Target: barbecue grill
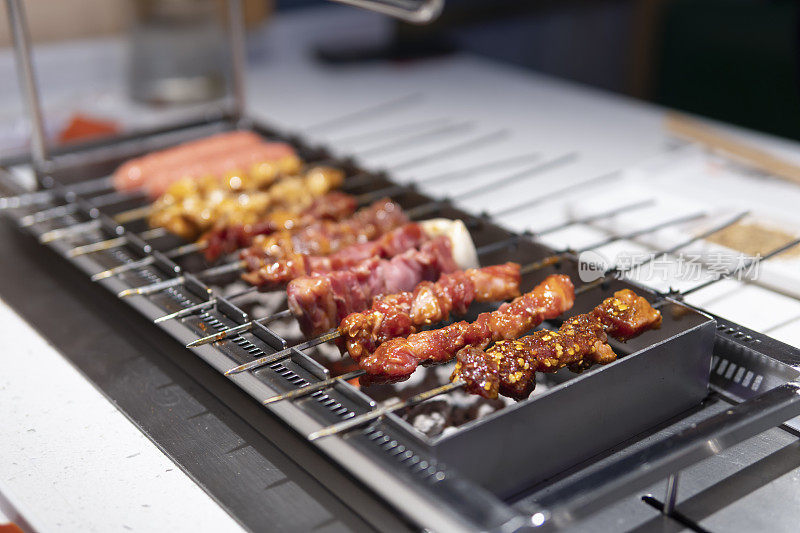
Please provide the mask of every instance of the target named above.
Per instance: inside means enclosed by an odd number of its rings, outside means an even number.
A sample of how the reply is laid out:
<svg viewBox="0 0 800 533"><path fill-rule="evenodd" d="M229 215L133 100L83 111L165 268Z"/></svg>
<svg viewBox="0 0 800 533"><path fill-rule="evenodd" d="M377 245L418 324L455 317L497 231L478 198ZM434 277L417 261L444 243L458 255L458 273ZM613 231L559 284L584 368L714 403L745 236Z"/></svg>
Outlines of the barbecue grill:
<svg viewBox="0 0 800 533"><path fill-rule="evenodd" d="M435 530L467 529L499 531L562 527L660 479L669 478L669 490L660 509L671 514L678 495L678 473L686 467L765 430L786 423L787 428L800 429L792 418L800 415L799 350L681 302L681 294L660 294L620 277L608 276L578 297L571 314L585 313L616 290L629 287L661 307L663 327L626 343L611 343L621 359L578 375L560 372L548 378L548 391L432 438L419 431L398 410L340 434L307 442L415 526ZM217 117L60 154L51 159L41 144L30 165L36 172L42 191L5 200L6 210L24 232L36 239L68 227L66 235L41 245L87 279L104 270L148 259L149 263L96 282L111 294L183 276L181 282L155 292L114 302L134 309L155 336L159 330L183 345L259 318L243 304L226 296L234 275L198 276L200 264L193 255L172 259L165 254L176 241L144 240L140 234L146 227L140 222L120 224L113 215L147 205L141 198L120 196L114 203L97 202L109 189L108 173L126 158L214 132L246 127L268 139L289 142L306 162L322 161L346 171L345 187L348 193L367 196L382 190L405 209L465 221L477 247L490 246L481 259L482 264L548 262L547 266L524 275L523 290L528 290L550 273L563 273L580 280L578 259L573 250L555 250L540 243L535 234L516 234L501 227L485 214L471 214L456 208L450 200L426 197L412 185L399 185L386 173L363 168L353 159L335 157L326 147L310 145L302 136L289 135L241 117L242 99ZM293 348L290 357L250 371L229 376L230 382L263 405L249 413L256 428L260 417L280 419L285 428L303 437L378 408L375 398L344 380L294 400L262 403L276 395L336 377L308 352ZM271 325L256 322L247 330L216 343L192 348L194 357L219 372L293 346L293 341ZM633 443L698 407L711 392L732 402L731 408L638 449ZM124 236L123 245L82 255L71 254L73 247ZM153 323L157 318L212 300L213 304L176 319ZM21 64L29 66L24 39L19 39ZM525 179L525 172L508 175L511 180ZM241 37L241 29L234 23L234 40ZM29 103L38 110L34 90ZM558 253L559 261L546 261ZM613 450L619 452L601 462Z"/></svg>

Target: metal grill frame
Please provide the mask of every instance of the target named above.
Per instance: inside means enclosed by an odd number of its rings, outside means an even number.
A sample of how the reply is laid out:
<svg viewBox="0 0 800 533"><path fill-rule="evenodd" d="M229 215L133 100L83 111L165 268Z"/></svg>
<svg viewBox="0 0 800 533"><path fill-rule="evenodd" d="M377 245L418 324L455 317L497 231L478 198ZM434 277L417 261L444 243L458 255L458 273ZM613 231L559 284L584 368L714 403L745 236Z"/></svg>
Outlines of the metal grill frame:
<svg viewBox="0 0 800 533"><path fill-rule="evenodd" d="M457 472L443 464L410 433L403 420L391 414L387 419L358 432L358 438L325 439L316 443L319 448L419 524L436 529L452 526L487 529L529 526L529 517L521 516L496 496L468 481ZM800 361L798 351L762 335L727 323L718 325L715 371L724 378L727 374L717 366L737 354L742 368L741 357L767 362L776 372L765 373L759 387L749 393L729 393L732 399L748 400L799 375L791 363ZM304 410L287 401L267 407L302 435L320 428L319 417L342 416L374 406L374 402L355 388L341 385L335 398L321 392L303 401ZM276 374L271 384L263 379L266 370L234 377L234 383L258 400L313 380L328 377L328 371L305 354L296 351L291 359L269 367ZM208 298L211 290L189 273L183 286L146 298L135 298L128 302L149 320L178 308L187 301L198 302ZM172 321L160 326L183 344L197 338L198 330L193 328L203 322L205 328L237 325L249 320L247 314L228 300L218 297L220 301L214 310L182 322ZM234 339L223 346L203 346L196 350L197 355L223 373L232 366L231 361L246 361L260 348L251 341ZM91 203L71 194L50 177L42 177L41 183L63 202L76 202L83 216L103 220L103 235L117 235L122 231L118 225L91 207ZM143 255L152 252L157 260L154 266L142 270L152 280L181 272L180 267L129 232L126 250ZM153 149L153 137L145 136L130 144L99 145L96 152L75 153L72 159L80 166L107 153L126 154ZM482 216L475 216L459 211L445 203L445 210L458 217L492 229L489 238L498 239L512 235ZM251 331L255 341L272 350L284 349L287 343L267 327L258 325ZM267 137L283 139L299 147L303 154L330 155L323 149L306 145L301 138L284 136L271 129L255 126L255 130ZM98 269L97 257L85 256L67 260L90 275ZM411 208L428 200L409 186L401 204ZM104 287L115 292L129 287L124 278L103 280ZM375 173L374 188L392 183L384 173ZM204 125L203 129L227 129L232 125L225 120ZM342 160L342 166L352 173L361 171L352 160ZM63 256L69 247L57 241L50 246ZM68 178L76 175L73 168L60 170ZM590 381L596 371L591 371L580 378ZM391 458L407 468L392 468ZM733 387L713 384L725 393ZM177 131L177 137L197 129ZM119 249L117 259L125 260L124 252ZM376 445L388 453L375 454ZM709 317L705 330L714 323ZM641 292L644 288L626 284ZM613 371L613 364L601 371ZM163 148L163 139L154 143ZM34 233L42 229L35 226L31 229Z"/></svg>

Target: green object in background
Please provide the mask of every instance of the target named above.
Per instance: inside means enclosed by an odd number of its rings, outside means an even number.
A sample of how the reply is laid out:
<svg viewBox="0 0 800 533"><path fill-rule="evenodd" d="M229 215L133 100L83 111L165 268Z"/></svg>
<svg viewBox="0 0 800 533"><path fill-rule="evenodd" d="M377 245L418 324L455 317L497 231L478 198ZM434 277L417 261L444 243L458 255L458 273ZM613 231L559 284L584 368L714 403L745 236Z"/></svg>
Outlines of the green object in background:
<svg viewBox="0 0 800 533"><path fill-rule="evenodd" d="M656 52L654 99L660 104L778 135L800 140L800 21L800 3L795 1L713 0L698 1L680 0L666 4L663 20L660 51Z"/></svg>

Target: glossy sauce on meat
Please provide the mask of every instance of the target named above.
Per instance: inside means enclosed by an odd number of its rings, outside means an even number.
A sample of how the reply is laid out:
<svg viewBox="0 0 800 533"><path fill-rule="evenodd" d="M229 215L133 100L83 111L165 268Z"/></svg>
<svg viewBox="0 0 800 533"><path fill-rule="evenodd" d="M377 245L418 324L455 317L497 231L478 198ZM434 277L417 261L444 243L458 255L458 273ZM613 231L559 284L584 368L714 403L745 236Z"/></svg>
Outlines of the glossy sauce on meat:
<svg viewBox="0 0 800 533"><path fill-rule="evenodd" d="M366 355L372 353L380 344L394 338L405 337L418 331L420 327L447 320L451 313L464 315L473 301L486 302L507 300L519 296L520 268L515 262L505 264L444 274L435 282L423 282L417 285L412 292L401 292L376 299L369 310L348 315L339 326L340 338L336 340L341 350L348 352L357 363Z"/></svg>
<svg viewBox="0 0 800 533"><path fill-rule="evenodd" d="M359 364L368 374L360 379L364 382L397 381L407 379L419 364L445 362L453 358L460 349L470 346L483 348L493 341L516 337L547 319L556 317L572 307L574 300L574 287L570 279L563 275L551 275L530 292L490 313L481 313L473 323L462 321L439 329L412 334L407 338L392 339L379 346L374 352L361 359Z"/></svg>
<svg viewBox="0 0 800 533"><path fill-rule="evenodd" d="M458 362L450 379L464 381L466 391L488 398L495 398L501 395L520 400L527 398L535 388L535 372L555 372L566 366L577 373L595 364L607 364L616 360L617 356L607 342L608 336L624 341L661 326L661 314L646 301L629 289L625 289L606 299L590 313L574 316L565 321L558 331L541 330L518 340L501 340L485 351L475 346L461 350L457 356Z"/></svg>

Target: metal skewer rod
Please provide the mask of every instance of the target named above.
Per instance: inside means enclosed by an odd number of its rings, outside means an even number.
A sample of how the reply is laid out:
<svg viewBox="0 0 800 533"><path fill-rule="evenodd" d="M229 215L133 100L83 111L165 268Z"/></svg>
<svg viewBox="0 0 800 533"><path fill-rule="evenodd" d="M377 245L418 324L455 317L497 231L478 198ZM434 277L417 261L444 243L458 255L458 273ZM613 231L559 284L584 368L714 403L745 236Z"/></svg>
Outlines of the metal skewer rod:
<svg viewBox="0 0 800 533"><path fill-rule="evenodd" d="M434 184L436 185L453 181L464 177L471 176L486 170L496 170L504 167L515 166L525 163L540 161L543 156L538 152L533 152L520 155L501 158L471 166L463 169L451 170L416 180L413 183L417 185L422 184Z"/></svg>
<svg viewBox="0 0 800 533"><path fill-rule="evenodd" d="M67 252L68 257L75 257L107 250L114 248L123 246L129 241L129 237L125 233L121 236L76 247ZM138 234L139 238L146 241L158 239L168 235L167 229L161 227L157 227Z"/></svg>
<svg viewBox="0 0 800 533"><path fill-rule="evenodd" d="M139 260L133 261L95 274L91 276L91 280L96 282L126 272L154 264L156 260L155 255L149 255ZM207 245L203 242L197 242L180 246L163 253L164 256L173 259L185 255L203 250Z"/></svg>
<svg viewBox="0 0 800 533"><path fill-rule="evenodd" d="M55 191L51 190L44 190L26 193L15 196L0 198L0 210L21 207L46 202L51 199ZM100 178L85 181L72 185L68 185L63 188L64 191L76 194L87 194L112 189L113 185L110 177L105 176Z"/></svg>
<svg viewBox="0 0 800 533"><path fill-rule="evenodd" d="M78 204L74 203L69 203L36 212L25 216L20 219L20 225L24 227L28 227L34 224L73 214L78 211ZM89 200L93 207L100 207L134 199L141 194L114 191L106 194L94 197Z"/></svg>
<svg viewBox="0 0 800 533"><path fill-rule="evenodd" d="M353 151L354 155L358 157L371 157L381 155L417 145L430 139L455 133L469 131L474 128L474 122L469 121L459 122L460 123L441 125L421 132L417 132L371 148Z"/></svg>
<svg viewBox="0 0 800 533"><path fill-rule="evenodd" d="M550 160L532 166L490 183L481 185L472 189L462 192L450 198L446 198L439 200L435 200L415 207L407 211L408 217L415 218L428 214L453 201L463 200L473 196L479 195L511 184L518 181L536 176L550 170L555 167L569 163L577 157L577 152L571 152Z"/></svg>
<svg viewBox="0 0 800 533"><path fill-rule="evenodd" d="M219 300L217 296L213 296L205 301L162 316L153 320L154 323L159 323L170 320L184 317L206 308L214 306ZM252 286L224 298L231 300L257 291L259 287Z"/></svg>
<svg viewBox="0 0 800 533"><path fill-rule="evenodd" d="M653 233L665 228L700 219L709 216L704 212L698 212L671 219L640 229L618 235L614 235L591 244L574 250L574 253L580 253L601 247L622 240L631 240L644 235Z"/></svg>
<svg viewBox="0 0 800 533"><path fill-rule="evenodd" d="M93 219L88 221L74 224L48 231L44 233L39 237L39 241L44 244L68 237L96 230L102 228L102 221L99 219ZM111 218L118 224L125 224L139 219L146 218L154 209L151 203L147 205L131 209L117 214Z"/></svg>
<svg viewBox="0 0 800 533"><path fill-rule="evenodd" d="M356 123L364 119L369 119L374 117L379 114L398 109L420 100L423 95L420 93L413 93L372 105L359 110L347 113L334 118L327 119L301 128L300 131L307 132L316 132L323 131L332 127L341 127L343 123Z"/></svg>
<svg viewBox="0 0 800 533"><path fill-rule="evenodd" d="M571 192L575 190L581 190L596 184L615 179L621 177L620 173L616 171L575 183L545 194L509 207L503 208L498 211L490 212L490 215L494 217L504 216L530 208L555 198L561 197L565 193Z"/></svg>
<svg viewBox="0 0 800 533"><path fill-rule="evenodd" d="M332 339L336 338L339 334L337 330L333 331L310 340L285 349L232 369L225 372L225 376L239 373L259 367L277 362L290 356L292 351L296 349L302 351L327 342Z"/></svg>
<svg viewBox="0 0 800 533"><path fill-rule="evenodd" d="M308 435L308 439L312 441L321 438L337 434L359 426L393 412L419 404L434 397L451 392L464 386L466 384L461 381L454 381L430 390L415 395L403 401L399 400L354 417L342 422L332 425Z"/></svg>
<svg viewBox="0 0 800 533"><path fill-rule="evenodd" d="M440 127L444 125L453 123L452 119L444 117L433 119L428 119L411 123L407 123L399 126L386 127L373 131L346 136L330 141L331 144L346 144L357 143L363 141L372 141L378 138L393 137L397 135L402 135L415 132L421 129L426 130L432 127Z"/></svg>
<svg viewBox="0 0 800 533"><path fill-rule="evenodd" d="M298 388L279 395L273 396L263 401L262 404L266 405L280 401L302 397L309 395L333 386L339 383L362 376L366 373L364 370L356 370L333 377Z"/></svg>
<svg viewBox="0 0 800 533"><path fill-rule="evenodd" d="M543 259L525 266L521 270L521 274L526 274L557 263L569 254L576 254L604 246L619 241L632 239L648 233L651 233L672 226L681 224L707 216L706 214L701 212L668 220L645 228L622 234L612 236L576 250L563 252L549 256Z"/></svg>
<svg viewBox="0 0 800 533"><path fill-rule="evenodd" d="M682 299L691 294L707 287L722 280L738 274L762 262L780 254L800 244L800 238L791 241L769 252L763 256L755 257L736 268L719 274L714 278L682 292L668 294L668 296L675 297Z"/></svg>
<svg viewBox="0 0 800 533"><path fill-rule="evenodd" d="M444 148L438 149L428 153L389 166L389 169L394 171L405 170L426 164L431 161L438 161L444 158L459 154L474 148L479 148L484 146L489 143L496 142L505 138L509 135L510 131L507 129L500 129L468 140L459 142Z"/></svg>
<svg viewBox="0 0 800 533"><path fill-rule="evenodd" d="M568 220L560 224L554 225L541 230L534 231L533 234L536 236L544 235L565 229L568 227L575 225L589 224L593 222L607 218L611 218L621 213L633 211L652 206L656 203L654 198L622 205L610 210L583 217Z"/></svg>
<svg viewBox="0 0 800 533"><path fill-rule="evenodd" d="M250 321L235 327L229 328L218 333L192 342L186 345L187 349L218 341L234 335L237 335L252 330L256 324L266 325L277 320L291 317L292 313L290 309L285 310L266 317Z"/></svg>
<svg viewBox="0 0 800 533"><path fill-rule="evenodd" d="M388 166L388 170L395 171L413 168L417 166L424 165L432 160L438 160L458 154L475 147L499 140L506 136L508 132L507 130L499 130L482 136L457 143L448 147L431 152L422 156L417 156L408 160ZM370 183L374 178L374 172L363 172L347 178L343 187L351 188L365 185Z"/></svg>
<svg viewBox="0 0 800 533"><path fill-rule="evenodd" d="M617 274L621 275L646 265L655 260L666 255L671 255L679 250L696 242L707 238L714 234L731 226L749 214L749 212L745 211L728 220L722 224L718 225L696 235L691 238L665 250L660 251L637 263L621 269L615 266L610 268L601 276L597 279L583 285L575 290L575 295L577 296L601 285L612 275Z"/></svg>
<svg viewBox="0 0 800 533"><path fill-rule="evenodd" d="M179 285L186 281L186 277L182 275L175 278L172 278L142 287L127 289L118 293L118 298L124 298L137 295L147 295ZM211 268L195 274L196 277L201 278L212 277L235 272L241 270L246 267L246 261L239 261L239 262L227 264Z"/></svg>
<svg viewBox="0 0 800 533"><path fill-rule="evenodd" d="M516 156L479 164L456 171L450 171L423 179L404 184L391 185L384 188L362 194L356 197L359 203L373 201L385 196L392 196L399 193L408 191L410 187L424 183L438 183L448 181L456 177L462 178L474 175L479 172L488 169L496 169L508 166L517 166L520 162L535 161L540 159L539 154L526 154L522 156Z"/></svg>

